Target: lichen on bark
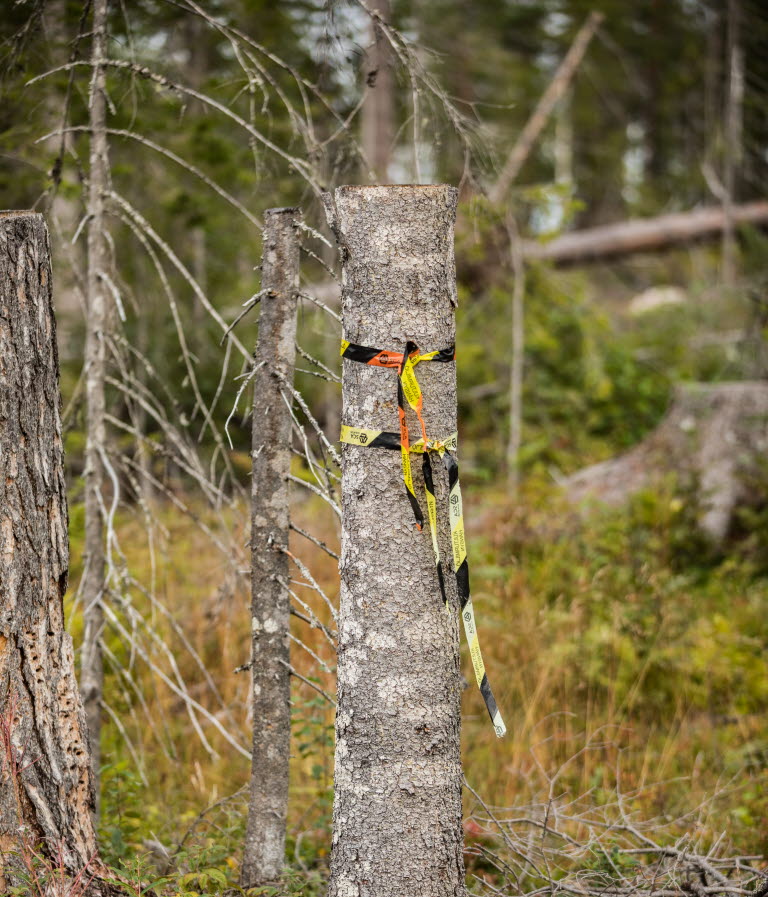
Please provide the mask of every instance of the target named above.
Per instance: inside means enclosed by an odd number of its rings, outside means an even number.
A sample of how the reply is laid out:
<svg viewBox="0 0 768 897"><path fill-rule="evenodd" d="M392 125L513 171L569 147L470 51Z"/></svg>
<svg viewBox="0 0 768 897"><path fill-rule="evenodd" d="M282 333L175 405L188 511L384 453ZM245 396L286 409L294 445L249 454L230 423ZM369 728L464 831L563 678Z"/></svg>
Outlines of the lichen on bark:
<svg viewBox="0 0 768 897"><path fill-rule="evenodd" d="M294 208L269 209L265 215L261 311L255 365L252 434L252 514L251 537L252 561L252 685L253 719L252 765L249 807L241 879L243 887L250 888L278 880L284 866L289 773L290 727L290 700L289 637L290 599L288 583L289 485L292 427L290 390L294 381L296 323L299 282L299 243L297 229L301 213Z"/></svg>
<svg viewBox="0 0 768 897"><path fill-rule="evenodd" d="M403 484L399 453L344 445L343 450L341 588L335 770L335 790L330 897L460 897L465 894L461 818L460 697L458 613L448 613L442 604L429 535L417 532ZM453 234L457 193L448 186L402 186L394 187L341 187L325 201L343 258L342 312L345 339L363 345L400 352L411 339L424 351L443 348L454 343L456 297ZM343 419L345 424L392 431L398 428L395 372L343 360ZM418 367L428 434L439 439L456 431L456 377L454 364L423 364ZM439 538L444 562L449 570L451 556L447 515L440 514ZM445 508L448 487L441 464L435 467L438 505ZM417 495L424 496L419 464L413 467ZM446 580L453 612L457 610L454 579Z"/></svg>

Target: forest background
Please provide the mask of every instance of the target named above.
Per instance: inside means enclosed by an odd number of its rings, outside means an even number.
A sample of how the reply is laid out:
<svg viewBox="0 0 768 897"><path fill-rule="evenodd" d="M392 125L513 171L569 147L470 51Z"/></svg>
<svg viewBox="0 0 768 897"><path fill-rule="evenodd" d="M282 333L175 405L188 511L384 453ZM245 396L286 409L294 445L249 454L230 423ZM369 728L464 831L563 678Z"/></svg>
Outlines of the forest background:
<svg viewBox="0 0 768 897"><path fill-rule="evenodd" d="M382 177L360 153L366 97L377 87L365 64L372 33L364 5L224 0L203 4L135 0L111 4L108 82L110 188L108 227L114 301L108 383L109 453L115 459L108 553L112 616L106 629L101 835L110 862L154 864L178 892L218 893L236 885L249 765L238 746L249 740L248 662L247 503L249 423L240 389L244 367L223 332L259 290L260 220L269 206L301 205L307 222L302 291L334 309L336 263L318 196L320 187L376 181L460 184L462 201L457 227L459 421L473 580L487 660L511 735L497 742L473 688L465 691L463 745L466 779L486 804L543 818L554 795L608 809L620 801L667 839L763 857L768 851L767 716L768 470L759 467L724 539L709 541L697 526L701 497L690 477L672 475L619 507L577 516L562 497L564 477L637 444L659 424L679 384L766 379L766 236L753 226L740 228L734 271L725 269L721 239L563 268L526 261L521 447L512 459L509 448L514 276L509 231L542 244L567 231L721 203L728 171L733 202L763 199L768 171L768 15L759 0L731 4L693 0L532 0L528 2L396 0L388 16L408 53L393 60L391 144ZM53 235L72 547L68 621L77 644L81 636L84 431L84 238L88 169L89 6L78 1L4 3L1 28L0 185L3 207L44 211ZM297 619L289 857L297 893L321 893L329 850L333 755L333 652ZM590 11L605 16L567 90L502 201L486 199L504 159ZM329 379L297 373L298 389L332 441L339 426L338 333L333 317L309 299L301 304L299 340L308 357L323 361ZM314 477L303 449L295 458L294 521L334 549L338 541L335 517L321 496L300 486ZM469 875L495 882L484 805L467 791ZM296 535L315 583L334 602L338 576L334 559ZM731 60L734 8L743 76L735 142ZM233 331L247 348L255 346L257 311ZM656 307L640 311L639 293L675 286ZM199 96L211 97L269 139L265 143Z"/></svg>

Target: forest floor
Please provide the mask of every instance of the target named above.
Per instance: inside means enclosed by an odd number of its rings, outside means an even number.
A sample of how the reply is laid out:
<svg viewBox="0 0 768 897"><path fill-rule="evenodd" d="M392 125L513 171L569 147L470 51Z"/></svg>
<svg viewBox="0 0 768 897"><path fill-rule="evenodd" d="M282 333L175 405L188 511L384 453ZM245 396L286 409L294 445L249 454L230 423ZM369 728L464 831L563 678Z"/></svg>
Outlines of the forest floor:
<svg viewBox="0 0 768 897"><path fill-rule="evenodd" d="M751 544L739 555L718 556L703 549L684 494L642 494L626 510L601 513L584 522L565 509L553 489L530 481L514 506L500 491L470 479L465 496L475 599L486 663L510 732L502 741L494 737L475 686L465 688L463 703L463 751L466 779L487 807L467 790L465 806L469 870L491 875L475 847L494 843L485 821L489 807L502 816L533 812L554 799L594 806L609 814L619 804L669 842L688 833L700 848L720 842L743 854L768 854L768 676L766 602L768 569L758 563L761 545ZM150 602L139 586L125 592L147 624L118 609L135 642L110 630L106 699L125 732L108 718L103 737L102 836L107 858L116 865L134 863L137 852L167 875L168 893L221 893L236 883L244 825L249 761L181 696L185 691L245 747L249 744L248 674L234 670L249 660L247 554L234 562L213 550L198 523L159 502L151 546L141 514L121 516L117 525L125 563L136 583L152 583L158 602ZM292 771L288 858L295 875L295 893L320 894L327 867L332 803L333 706L309 684L294 679ZM334 654L321 632L294 618L293 664L299 673L332 695ZM293 547L333 602L338 596L336 562L294 533ZM296 503L293 519L337 548L334 524L317 499ZM82 550L82 508L72 505L72 595L76 593ZM247 530L245 511L228 513L232 542L244 546ZM325 624L333 624L316 593L302 594ZM147 658L177 686L168 688L148 666ZM79 619L76 605L69 621L77 642ZM174 854L169 862L157 857L160 843ZM201 522L218 525L211 512L200 511ZM467 657L463 658L464 675L472 677Z"/></svg>

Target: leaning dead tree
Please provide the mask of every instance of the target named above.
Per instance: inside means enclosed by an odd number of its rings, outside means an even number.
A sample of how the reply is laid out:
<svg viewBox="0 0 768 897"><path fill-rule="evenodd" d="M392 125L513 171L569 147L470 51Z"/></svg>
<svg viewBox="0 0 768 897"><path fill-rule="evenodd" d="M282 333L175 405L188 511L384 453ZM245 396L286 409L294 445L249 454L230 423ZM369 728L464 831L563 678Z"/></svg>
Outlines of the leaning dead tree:
<svg viewBox="0 0 768 897"><path fill-rule="evenodd" d="M92 58L93 65L89 96L89 112L91 133L89 166L87 296L85 363L86 436L85 461L85 526L84 569L81 589L84 627L81 668L81 687L86 714L92 755L97 817L99 804L100 739L104 673L101 642L104 623L105 567L103 494L106 441L105 408L106 344L108 315L107 306L107 274L109 255L105 225L105 198L107 190L106 83L107 18L108 0L95 0L93 14Z"/></svg>
<svg viewBox="0 0 768 897"><path fill-rule="evenodd" d="M284 864L289 776L290 733L290 668L289 635L290 606L288 549L292 420L291 413L299 281L299 244L297 224L301 216L296 208L269 209L265 215L261 302L258 343L255 358L252 434L251 532L252 574L251 584L253 739L249 810L241 878L242 887L255 887L279 880Z"/></svg>
<svg viewBox="0 0 768 897"><path fill-rule="evenodd" d="M55 893L108 894L112 889L95 881L104 871L99 859L91 814L94 796L85 716L75 677L71 637L64 630L63 605L69 559L55 324L52 303L50 254L47 228L41 215L29 212L0 213L0 496L0 752L0 890L31 880L47 889L53 876L60 887ZM68 889L77 882L78 891Z"/></svg>
<svg viewBox="0 0 768 897"><path fill-rule="evenodd" d="M552 80L541 97L510 152L496 182L489 191L489 199L496 204L503 199L529 155L555 107L565 93L573 78L595 33L604 18L602 13L593 11L579 30L572 44L557 70Z"/></svg>
<svg viewBox="0 0 768 897"><path fill-rule="evenodd" d="M465 893L461 818L460 701L458 601L474 625L470 602L464 603L466 561L461 504L455 461L456 391L454 352L456 295L453 238L457 191L447 186L402 186L394 187L340 187L325 201L342 253L343 374L342 541L333 838L329 895L339 897L364 892L372 897L461 895ZM445 575L437 554L454 558L458 576ZM424 474L412 470L410 456L421 449ZM427 533L415 532L414 514L418 528L427 523L433 537L435 557ZM448 476L434 464L432 454L445 460ZM425 496L429 516L425 521L418 496ZM408 433L417 418L420 440ZM480 658L476 637L471 645L473 658ZM452 515L445 514L450 492ZM392 433L399 415L400 433Z"/></svg>

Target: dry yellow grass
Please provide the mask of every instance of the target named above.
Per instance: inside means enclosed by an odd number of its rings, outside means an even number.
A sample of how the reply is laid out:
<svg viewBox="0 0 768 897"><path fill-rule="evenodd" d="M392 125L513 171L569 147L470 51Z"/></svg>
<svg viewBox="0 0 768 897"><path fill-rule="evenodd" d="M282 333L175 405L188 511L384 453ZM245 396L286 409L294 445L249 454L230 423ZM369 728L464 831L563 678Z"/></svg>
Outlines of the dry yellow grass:
<svg viewBox="0 0 768 897"><path fill-rule="evenodd" d="M518 525L507 508L476 493L469 502L484 502L483 533L470 523L473 587L486 660L510 732L504 740L495 738L475 687L464 692L463 752L467 779L490 806L509 807L545 800L550 796L588 796L597 804L611 804L619 787L631 809L648 818L673 819L699 807L683 821L705 838L726 830L746 849L760 849L762 836L753 832L758 819L739 827L733 814L747 787L759 787L759 774L751 778L728 757L734 744L743 745L764 731L757 713L726 722L690 705L681 687L678 702L664 703L655 715L637 707L648 670L641 661L636 665L633 682L627 687L627 666L618 650L602 672L602 685L594 687L595 673L577 665L589 663L589 651L572 650L588 629L589 597L597 582L577 570L571 594L545 595L505 545L505 529ZM167 616L135 588L130 590L131 599L171 649L187 692L246 746L250 743L248 674L234 672L249 656L247 521L245 510L226 513L233 554L223 555L194 521L167 506L159 506L151 554L143 520L126 514L118 523L126 564L140 583L154 579L154 592L167 610ZM109 645L129 674L109 673L108 696L142 765L148 787L142 792L146 816L171 839L203 808L247 784L250 763L198 714L198 725L211 747L207 750L184 703L125 643L110 633ZM305 682L293 680L294 721L290 829L321 858L327 849L333 761L333 709ZM309 650L292 643L295 670L333 695L334 655L322 633L293 617L292 632ZM338 598L337 562L294 532L291 545L333 602ZM334 520L317 499L295 502L294 521L338 550ZM114 723L106 723L105 764L118 759L134 764ZM295 586L325 625L333 626L328 610L311 590ZM214 682L218 698L173 627L182 629ZM173 678L170 659L156 644L149 656ZM568 554L556 539L551 545L553 567ZM199 512L212 529L222 524L213 512ZM607 616L605 639L623 622ZM73 555L76 562L80 539L75 531ZM470 794L466 812L479 809ZM620 671L623 686L610 686ZM323 672L314 655L329 669ZM465 657L465 675L472 677Z"/></svg>

